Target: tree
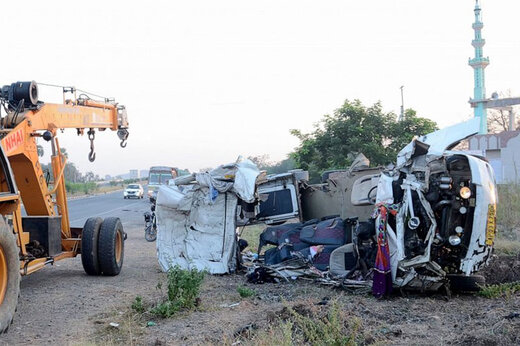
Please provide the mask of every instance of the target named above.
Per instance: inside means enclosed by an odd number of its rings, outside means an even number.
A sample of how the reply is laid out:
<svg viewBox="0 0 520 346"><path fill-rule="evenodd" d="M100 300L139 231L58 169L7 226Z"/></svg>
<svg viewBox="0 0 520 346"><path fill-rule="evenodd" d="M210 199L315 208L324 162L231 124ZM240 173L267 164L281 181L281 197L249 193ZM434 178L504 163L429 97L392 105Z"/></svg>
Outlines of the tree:
<svg viewBox="0 0 520 346"><path fill-rule="evenodd" d="M411 109L406 110L404 119L399 123L395 114L383 112L380 101L369 107L365 107L359 100L350 101L346 100L342 107L336 109L332 115L325 115L311 133L304 134L299 130L291 130L291 134L295 136L300 140L300 144L291 155L298 167L309 171L311 178L314 182L323 170L347 168L355 158L357 154L362 153L370 159L372 165L383 165L395 161L397 153L404 146L416 135L428 134L436 129L436 123L428 119L417 117L416 112Z"/></svg>
<svg viewBox="0 0 520 346"><path fill-rule="evenodd" d="M412 109L407 109L404 115L404 119L399 122L394 122L391 126L392 140L389 144L389 148L391 152L391 162L395 161L397 153L412 140L415 135L424 135L432 132L438 129L437 124L433 121L426 118L418 117L416 111Z"/></svg>
<svg viewBox="0 0 520 346"><path fill-rule="evenodd" d="M74 183L82 181L82 175L77 168L73 162L67 160L64 170L64 177L65 181L69 182ZM53 174L52 167L51 163L47 164L41 164L42 169L47 176L47 173L50 177L50 181L54 180L53 179ZM68 160L68 154L65 148L61 148L62 153Z"/></svg>
<svg viewBox="0 0 520 346"><path fill-rule="evenodd" d="M284 173L295 168L296 168L296 164L293 158L289 157L281 161L273 162L269 160L269 155L265 155L253 156L249 156L248 159L255 163L260 170L265 170L269 174L275 174Z"/></svg>
<svg viewBox="0 0 520 346"><path fill-rule="evenodd" d="M488 133L497 133L510 130L509 126L510 120L510 110L506 107L501 109L487 109L487 117ZM497 94L499 98L509 98L513 97L510 89L505 92L501 92ZM513 124L514 128L511 130L516 130L520 127L519 121ZM514 115L514 108L511 109Z"/></svg>

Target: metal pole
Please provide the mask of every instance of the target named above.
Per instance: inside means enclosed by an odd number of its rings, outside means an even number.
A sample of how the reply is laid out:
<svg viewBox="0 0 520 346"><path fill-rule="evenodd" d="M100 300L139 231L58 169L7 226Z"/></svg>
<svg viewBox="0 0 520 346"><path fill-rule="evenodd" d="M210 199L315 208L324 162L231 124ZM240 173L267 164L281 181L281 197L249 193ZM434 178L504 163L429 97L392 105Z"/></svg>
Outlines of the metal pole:
<svg viewBox="0 0 520 346"><path fill-rule="evenodd" d="M404 101L403 90L404 86L402 86L400 87L401 93L401 113L400 111L399 121L402 121L404 118Z"/></svg>

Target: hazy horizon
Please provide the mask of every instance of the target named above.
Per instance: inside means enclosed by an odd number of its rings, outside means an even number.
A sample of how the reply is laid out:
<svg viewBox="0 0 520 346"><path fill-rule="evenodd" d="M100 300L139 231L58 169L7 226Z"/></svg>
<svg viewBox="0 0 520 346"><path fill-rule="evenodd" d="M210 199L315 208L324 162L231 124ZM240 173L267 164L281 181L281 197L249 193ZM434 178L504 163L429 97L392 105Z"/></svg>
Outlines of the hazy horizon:
<svg viewBox="0 0 520 346"><path fill-rule="evenodd" d="M5 28L2 85L22 80L73 86L101 95L111 96L127 107L130 125L127 149L121 149L115 132L97 133L96 146L97 159L93 164L88 161L89 142L86 136L77 138L74 129L59 135L60 142L81 172L92 171L100 176L121 174L132 169L147 169L153 165L169 165L193 171L234 161L240 155L245 157L266 154L274 161L282 160L299 142L288 132L293 127L307 132L325 114L330 114L346 100L360 99L366 106L381 100L384 111L398 113L401 102L399 86L404 85L405 108L414 108L420 115L434 120L442 127L467 119L473 114L468 101L473 94L473 70L468 65L468 58L473 57L473 28L475 0L422 2L414 0L332 1L272 0L257 2L240 0L228 1L155 1L144 4L125 1L94 1L86 3L66 2L8 2L4 4L2 17ZM520 10L520 2L509 0L482 1L484 52L491 62L486 71L487 93L511 91L514 96L520 96L520 69L517 64L520 48L520 39L510 27ZM62 102L61 90L41 86L40 99L47 102Z"/></svg>

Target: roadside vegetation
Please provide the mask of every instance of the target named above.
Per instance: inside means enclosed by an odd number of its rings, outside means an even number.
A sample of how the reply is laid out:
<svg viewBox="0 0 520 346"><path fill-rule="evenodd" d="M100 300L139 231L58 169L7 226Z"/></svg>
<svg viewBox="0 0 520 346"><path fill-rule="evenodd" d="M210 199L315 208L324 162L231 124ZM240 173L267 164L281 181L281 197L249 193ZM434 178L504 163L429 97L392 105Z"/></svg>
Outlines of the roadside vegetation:
<svg viewBox="0 0 520 346"><path fill-rule="evenodd" d="M237 291L242 298L247 298L252 297L256 295L256 291L253 289L243 286L238 286L237 289Z"/></svg>
<svg viewBox="0 0 520 346"><path fill-rule="evenodd" d="M500 228L500 237L511 240L517 240L518 236L518 231L520 227L520 185L512 184L498 185L498 203L499 207L497 209L497 223Z"/></svg>
<svg viewBox="0 0 520 346"><path fill-rule="evenodd" d="M65 185L67 193L71 195L78 194L89 194L99 190L99 188L97 184L93 182L78 183L66 182Z"/></svg>
<svg viewBox="0 0 520 346"><path fill-rule="evenodd" d="M372 166L384 165L395 162L397 153L417 135L423 135L437 130L437 124L432 120L418 116L415 110L407 108L402 121L397 121L397 115L391 112L384 112L380 101L368 107L364 105L358 100L351 101L346 100L342 106L334 111L332 115L324 115L311 132L305 133L297 129L293 129L289 132L299 140L299 144L286 159L278 162L271 162L268 155L251 156L247 157L268 174L283 173L296 168L305 170L309 172L311 184L319 182L321 175L324 171L336 169L345 169L349 167L359 153L363 153L370 161Z"/></svg>
<svg viewBox="0 0 520 346"><path fill-rule="evenodd" d="M181 269L178 265L169 269L166 276L166 292L163 292L163 283L159 282L156 288L162 292L161 296L163 297L158 303L150 303L144 302L141 296L136 297L131 307L134 311L140 314L148 314L163 318L168 318L173 316L180 311L189 311L194 309L199 305L200 301L199 295L201 286L207 271L200 271L196 269L188 270Z"/></svg>
<svg viewBox="0 0 520 346"><path fill-rule="evenodd" d="M266 329L244 335L240 341L246 344L259 345L300 345L304 344L317 345L357 345L365 341L365 337L362 331L362 323L360 319L351 315L347 311L343 310L338 302L333 302L329 308L321 309L299 305L292 307L286 305L273 322L268 325Z"/></svg>
<svg viewBox="0 0 520 346"><path fill-rule="evenodd" d="M405 112L403 120L398 121L395 113L383 111L382 106L379 102L367 107L358 100L351 101L346 100L342 106L334 111L332 115L324 115L311 133L304 133L296 129L291 130L291 134L299 139L300 145L289 155L296 162L296 167L309 171L311 183L319 182L321 174L327 170L348 168L359 153L363 153L370 161L371 166L384 165L395 162L397 153L417 135L423 135L437 130L437 125L434 121L417 116L416 111L408 108Z"/></svg>
<svg viewBox="0 0 520 346"><path fill-rule="evenodd" d="M495 241L495 252L497 255L514 256L518 255L520 251L520 185L510 184L498 185L497 229L497 237Z"/></svg>
<svg viewBox="0 0 520 346"><path fill-rule="evenodd" d="M478 294L486 298L509 298L514 295L520 292L520 282L509 282L511 283L506 283L491 285L487 285L480 290Z"/></svg>

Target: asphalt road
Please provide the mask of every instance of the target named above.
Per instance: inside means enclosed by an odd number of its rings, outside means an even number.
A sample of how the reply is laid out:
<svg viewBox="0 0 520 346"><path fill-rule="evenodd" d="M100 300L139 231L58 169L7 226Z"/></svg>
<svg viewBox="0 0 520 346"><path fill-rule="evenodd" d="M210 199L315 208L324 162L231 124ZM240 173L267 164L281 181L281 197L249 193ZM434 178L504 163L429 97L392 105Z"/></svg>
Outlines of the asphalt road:
<svg viewBox="0 0 520 346"><path fill-rule="evenodd" d="M149 210L150 206L149 200L146 196L142 199L124 199L122 190L110 193L72 200L68 201L69 217L71 227L83 227L86 221L90 217L99 217L103 218L110 217L118 217L122 220L123 224L128 223L134 224L141 220L144 228L144 222L143 213Z"/></svg>

